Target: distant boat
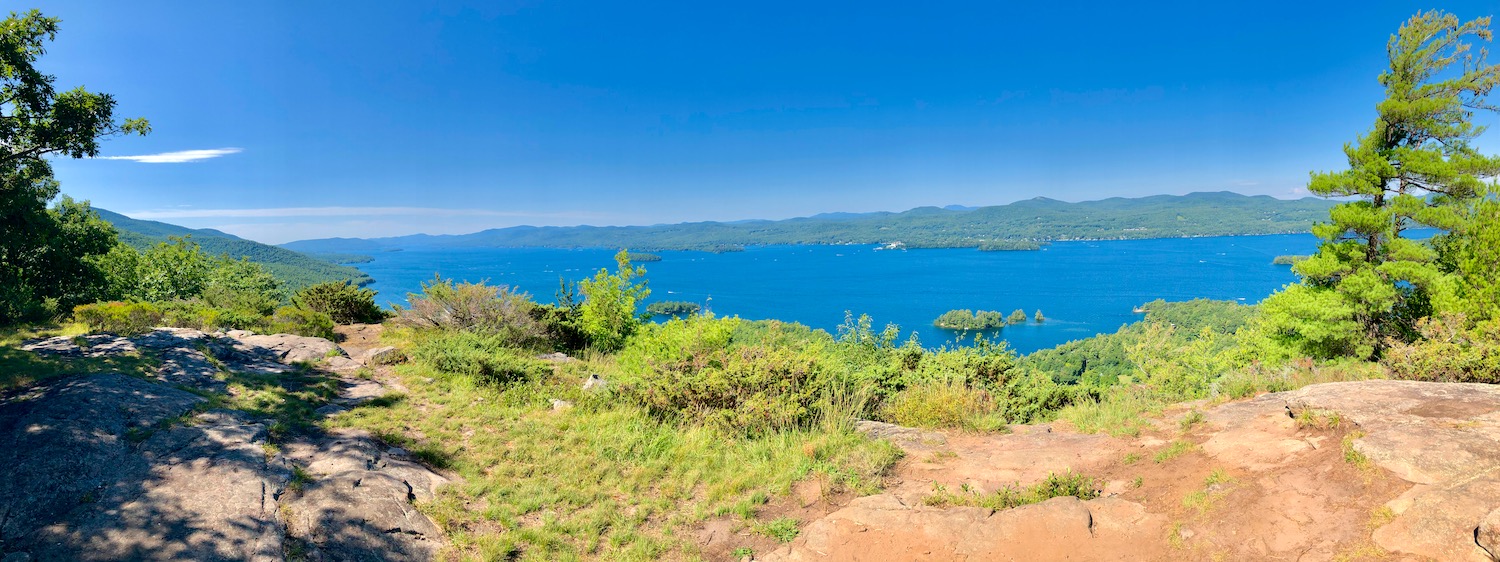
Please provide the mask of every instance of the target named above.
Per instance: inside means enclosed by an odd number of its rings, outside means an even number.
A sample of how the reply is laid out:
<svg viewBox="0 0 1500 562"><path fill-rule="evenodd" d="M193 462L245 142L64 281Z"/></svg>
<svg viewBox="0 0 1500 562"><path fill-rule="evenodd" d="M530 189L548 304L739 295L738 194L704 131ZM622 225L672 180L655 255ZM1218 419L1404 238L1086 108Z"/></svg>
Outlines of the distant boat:
<svg viewBox="0 0 1500 562"><path fill-rule="evenodd" d="M891 250L906 250L906 245L900 241L894 241L876 247L874 251Z"/></svg>
<svg viewBox="0 0 1500 562"><path fill-rule="evenodd" d="M1142 314L1147 312L1147 310L1143 307L1134 307L1132 310L1133 313L1138 314Z"/></svg>

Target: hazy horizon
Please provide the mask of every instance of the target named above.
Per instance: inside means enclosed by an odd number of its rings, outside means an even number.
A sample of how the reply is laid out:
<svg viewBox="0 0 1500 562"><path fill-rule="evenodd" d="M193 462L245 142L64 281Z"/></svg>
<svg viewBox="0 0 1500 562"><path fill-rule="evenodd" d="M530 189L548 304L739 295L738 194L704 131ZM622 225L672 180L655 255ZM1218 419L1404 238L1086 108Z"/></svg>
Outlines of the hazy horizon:
<svg viewBox="0 0 1500 562"><path fill-rule="evenodd" d="M1388 37L1425 3L1401 1L1369 2L1356 9L1324 4L1145 6L1098 3L1017 6L959 2L846 4L762 3L753 6L589 3L366 2L355 9L325 3L131 3L45 0L36 6L63 24L41 65L65 89L80 85L115 95L118 115L151 119L150 137L110 139L98 159L55 161L64 193L114 211L266 241L472 232L518 225L633 225L788 218L823 213L903 210L931 204L996 205L1042 196L1071 201L1222 190L1284 198L1303 197L1309 171L1345 168L1342 147L1372 126ZM1466 1L1444 6L1464 20L1494 13L1493 2ZM1480 150L1495 151L1495 140L1480 139Z"/></svg>
<svg viewBox="0 0 1500 562"><path fill-rule="evenodd" d="M971 209L1007 205L1021 201L1037 199L1050 199L1067 203L1089 202L1122 197L1105 197L1096 199L1066 200L1043 196L1038 196L1025 199L992 205L966 205L953 203L938 205L921 205L911 208L894 210L850 211L827 211L777 218L756 217L722 220L691 220L675 222L631 224L594 224L588 223L540 225L532 224L513 224L482 228L470 231L433 233L429 232L411 232L382 234L371 236L336 236L309 238L273 239L252 238L218 227L188 227L197 229L206 228L217 230L249 240L266 244L279 245L301 241L331 238L370 239L412 236L461 236L491 230L522 227L648 227L710 222L727 223L762 221L779 221L813 217L829 214L867 214L884 213L897 214L920 208L944 208L959 206ZM134 219L154 221L183 226L171 212L156 212L130 213L101 207L105 209ZM1198 193L1214 193L1216 192L1194 192L1176 194L1152 194L1122 198L1135 199L1158 196L1182 196ZM1307 195L1296 197L1280 197L1265 195L1279 200L1318 199L1333 199ZM1227 191L1220 191L1249 197L1262 196ZM277 212L287 212L296 210L281 209ZM197 213L211 213L213 210L205 210ZM390 209L392 213L400 209Z"/></svg>

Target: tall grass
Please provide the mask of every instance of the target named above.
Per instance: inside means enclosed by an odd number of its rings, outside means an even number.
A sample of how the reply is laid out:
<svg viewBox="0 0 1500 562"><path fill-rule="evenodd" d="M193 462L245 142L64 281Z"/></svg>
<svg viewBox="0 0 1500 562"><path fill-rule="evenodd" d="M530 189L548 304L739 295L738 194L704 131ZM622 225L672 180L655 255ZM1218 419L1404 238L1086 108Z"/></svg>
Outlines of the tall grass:
<svg viewBox="0 0 1500 562"><path fill-rule="evenodd" d="M881 412L882 418L897 424L907 426L937 428L961 428L973 430L994 429L996 425L1003 425L1003 419L999 419L993 402L985 391L971 387L963 381L955 378L940 379L922 379L897 393L884 406Z"/></svg>
<svg viewBox="0 0 1500 562"><path fill-rule="evenodd" d="M1118 387L1096 400L1087 400L1071 404L1061 409L1057 414L1058 419L1069 422L1074 428L1083 433L1095 433L1104 432L1116 436L1136 436L1149 425L1148 415L1159 414L1167 403L1165 398L1141 388Z"/></svg>

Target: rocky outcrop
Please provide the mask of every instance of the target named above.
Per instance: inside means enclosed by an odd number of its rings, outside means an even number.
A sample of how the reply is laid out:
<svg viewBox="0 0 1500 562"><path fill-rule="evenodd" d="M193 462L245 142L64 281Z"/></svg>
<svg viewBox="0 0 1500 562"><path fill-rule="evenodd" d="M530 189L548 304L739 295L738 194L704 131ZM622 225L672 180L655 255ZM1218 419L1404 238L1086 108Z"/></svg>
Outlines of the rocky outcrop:
<svg viewBox="0 0 1500 562"><path fill-rule="evenodd" d="M402 450L382 446L366 433L344 429L315 439L299 441L284 448L283 460L302 468L311 479L282 502L290 514L288 530L303 541L310 551L331 560L429 560L441 543L441 532L432 522L413 507L412 500L432 500L438 486L448 481L417 463Z"/></svg>
<svg viewBox="0 0 1500 562"><path fill-rule="evenodd" d="M1489 555L1475 542L1476 530L1491 512L1500 506L1500 388L1495 385L1404 381L1367 381L1314 385L1289 394L1285 401L1293 414L1308 410L1331 412L1357 425L1363 436L1352 441L1353 449L1380 467L1413 484L1409 491L1387 505L1397 517L1374 532L1373 540L1387 550L1446 560L1485 560Z"/></svg>
<svg viewBox="0 0 1500 562"><path fill-rule="evenodd" d="M0 397L0 478L11 492L0 496L0 560L281 560L289 550L316 560L428 560L442 543L442 532L411 505L414 499L428 499L445 480L397 449L386 448L368 434L354 432L314 433L290 436L271 448L266 421L232 409L201 411L210 396L228 391L223 371L272 375L294 371L289 363L332 355L333 343L315 338L247 335L233 338L191 330L161 329L131 339L107 335L27 341L24 347L37 353L94 357L142 351L162 359L154 380L115 374L62 377ZM366 379L344 379L338 403L350 407L383 395L380 384Z"/></svg>
<svg viewBox="0 0 1500 562"><path fill-rule="evenodd" d="M1070 497L1059 497L1037 504L1001 511L972 507L942 509L907 505L888 494L855 499L847 506L809 525L797 541L762 558L769 561L940 560L1066 560L1089 561L1146 560L1158 558L1166 549L1165 544L1149 552L1141 549L1142 536L1160 536L1167 517L1147 513L1141 505L1112 498L1083 501Z"/></svg>
<svg viewBox="0 0 1500 562"><path fill-rule="evenodd" d="M863 421L858 430L891 441L908 452L883 494L856 499L807 525L797 539L758 560L804 561L886 559L917 560L1352 560L1395 557L1404 560L1496 561L1500 542L1500 386L1379 380L1322 384L1213 407L1203 404L1177 407L1164 421L1135 439L1076 434L1064 428L1015 426L1011 435L942 434ZM1086 501L1065 497L1009 510L928 506L935 490L989 492L1010 481L1024 486L1066 469L1096 477L1103 497ZM1193 422L1173 423L1191 408L1203 412Z"/></svg>
<svg viewBox="0 0 1500 562"><path fill-rule="evenodd" d="M236 338L239 342L251 347L267 350L274 353L278 361L288 364L299 363L315 363L327 358L338 357L348 359L347 354L335 343L323 338L300 336L288 334L275 334L273 335L247 335Z"/></svg>
<svg viewBox="0 0 1500 562"><path fill-rule="evenodd" d="M1476 530L1475 536L1476 544L1482 548L1495 562L1500 562L1500 508L1496 508L1487 515Z"/></svg>

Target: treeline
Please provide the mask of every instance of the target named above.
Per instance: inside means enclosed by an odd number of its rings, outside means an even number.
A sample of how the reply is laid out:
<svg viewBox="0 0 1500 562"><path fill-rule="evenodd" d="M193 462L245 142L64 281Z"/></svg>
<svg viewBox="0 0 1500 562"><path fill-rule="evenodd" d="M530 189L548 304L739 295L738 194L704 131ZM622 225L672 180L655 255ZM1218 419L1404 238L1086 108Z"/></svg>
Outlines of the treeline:
<svg viewBox="0 0 1500 562"><path fill-rule="evenodd" d="M1006 240L995 240L982 243L977 247L981 251L1034 251L1039 250L1045 245L1042 241L1032 240L1004 239Z"/></svg>
<svg viewBox="0 0 1500 562"><path fill-rule="evenodd" d="M1007 205L960 210L925 207L902 212L809 217L775 221L710 222L631 227L515 227L442 238L422 235L366 240L333 239L298 241L283 246L305 252L371 252L394 247L621 247L657 250L734 250L746 245L822 244L878 244L898 239L911 248L1036 249L1044 241L1091 239L1135 239L1304 232L1327 214L1332 202L1310 198L1292 201L1219 192L1069 203L1040 197Z"/></svg>
<svg viewBox="0 0 1500 562"><path fill-rule="evenodd" d="M1168 302L1158 299L1142 306L1146 314L1142 321L1121 327L1118 331L1069 342L1054 348L1039 350L1021 359L1020 363L1025 368L1044 372L1059 383L1106 387L1117 384L1121 379L1139 373L1140 366L1130 358L1129 350L1144 351L1138 348L1149 330L1155 341L1170 340L1169 348L1180 348L1206 334L1215 339L1214 350L1230 345L1227 339L1249 324L1255 313L1255 308L1230 301L1202 299L1180 302Z"/></svg>
<svg viewBox="0 0 1500 562"><path fill-rule="evenodd" d="M323 259L283 248L246 240L211 229L191 229L166 223L134 219L103 209L93 209L97 214L116 229L120 241L141 251L174 237L190 237L208 254L245 258L262 265L286 286L293 289L331 281L348 281L360 287L374 282L362 271L342 264L368 262L372 258L363 255L339 254Z"/></svg>
<svg viewBox="0 0 1500 562"><path fill-rule="evenodd" d="M342 281L320 283L292 290L261 265L244 258L232 259L226 255L211 256L189 239L175 237L140 252L124 244L116 245L96 261L103 275L94 298L101 302L77 304L71 308L72 317L92 330L128 334L163 325L211 330L246 329L272 333L281 332L332 338L334 323L381 322L387 314L374 304L374 292Z"/></svg>

